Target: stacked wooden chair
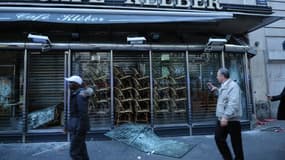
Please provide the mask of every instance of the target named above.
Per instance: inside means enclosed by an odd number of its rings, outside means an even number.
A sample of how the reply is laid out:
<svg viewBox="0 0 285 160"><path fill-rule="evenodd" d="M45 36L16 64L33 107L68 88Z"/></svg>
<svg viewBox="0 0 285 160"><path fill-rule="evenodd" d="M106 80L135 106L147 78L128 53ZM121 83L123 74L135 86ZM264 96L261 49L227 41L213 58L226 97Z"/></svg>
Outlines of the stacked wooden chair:
<svg viewBox="0 0 285 160"><path fill-rule="evenodd" d="M147 123L149 122L150 104L150 93L149 80L149 76L143 76L137 69L133 68L132 67L133 77L133 82L136 101L137 105L135 107L135 122L143 122Z"/></svg>
<svg viewBox="0 0 285 160"><path fill-rule="evenodd" d="M184 75L181 75L177 76L174 72L174 70L172 66L168 66L169 74L168 76L159 77L154 80L154 84L155 84L154 88L155 106L155 112L158 113L168 113L170 112L179 114L180 113L185 113L186 111L187 101L187 97L186 90L187 88L185 84L186 80Z"/></svg>
<svg viewBox="0 0 285 160"><path fill-rule="evenodd" d="M101 70L99 69L101 68L100 64L96 64L89 62L91 63L87 64L87 68L85 72L84 73L84 78L88 84L88 86L93 86L96 88L95 91L94 96L92 96L89 100L89 114L97 114L101 116L107 115L109 111L110 112L109 104L110 100L110 88L108 82L108 75Z"/></svg>
<svg viewBox="0 0 285 160"><path fill-rule="evenodd" d="M132 73L130 75L126 75L120 67L116 66L114 68L114 82L115 90L114 88L115 93L116 103L115 102L116 108L116 124L133 121L137 123L138 122L142 122L149 123L150 101L150 89L148 81L149 81L149 76L143 76L138 72L136 68L131 68Z"/></svg>
<svg viewBox="0 0 285 160"><path fill-rule="evenodd" d="M113 70L114 72L114 84L115 102L116 120L116 124L118 124L132 121L134 112L133 113L133 108L137 105L136 101L134 97L132 83L132 76L130 75L126 75L123 71L119 66L114 66Z"/></svg>

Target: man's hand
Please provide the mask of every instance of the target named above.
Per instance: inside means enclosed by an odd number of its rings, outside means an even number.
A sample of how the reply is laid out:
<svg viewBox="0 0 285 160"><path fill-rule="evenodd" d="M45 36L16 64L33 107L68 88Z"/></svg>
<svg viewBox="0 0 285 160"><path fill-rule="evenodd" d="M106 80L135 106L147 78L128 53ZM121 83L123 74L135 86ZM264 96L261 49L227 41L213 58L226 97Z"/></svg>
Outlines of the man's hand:
<svg viewBox="0 0 285 160"><path fill-rule="evenodd" d="M228 124L228 120L227 119L223 117L220 121L221 125L220 123L221 127L226 127Z"/></svg>
<svg viewBox="0 0 285 160"><path fill-rule="evenodd" d="M272 100L272 96L267 96L268 100Z"/></svg>
<svg viewBox="0 0 285 160"><path fill-rule="evenodd" d="M217 90L219 89L210 82L208 82L207 85L210 91L213 92L216 90Z"/></svg>

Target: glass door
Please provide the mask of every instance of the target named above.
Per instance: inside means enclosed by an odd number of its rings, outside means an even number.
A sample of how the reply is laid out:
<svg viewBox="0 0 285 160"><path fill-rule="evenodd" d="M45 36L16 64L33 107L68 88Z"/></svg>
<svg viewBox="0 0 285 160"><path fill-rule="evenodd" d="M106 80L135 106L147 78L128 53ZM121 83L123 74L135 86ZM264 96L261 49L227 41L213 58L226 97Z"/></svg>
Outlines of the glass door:
<svg viewBox="0 0 285 160"><path fill-rule="evenodd" d="M229 69L230 73L230 78L238 84L241 90L241 98L242 110L243 114L242 119L244 119L244 120L248 118L247 115L247 105L246 94L245 75L245 66L243 57L246 56L242 53L243 54L233 53L226 53L225 56L225 67Z"/></svg>
<svg viewBox="0 0 285 160"><path fill-rule="evenodd" d="M221 53L189 53L189 63L190 85L191 98L192 120L193 123L210 122L214 122L216 119L215 112L216 108L217 96L212 93L208 90L207 83L210 82L216 86L220 86L219 85L216 79L216 74L218 69L222 67L221 58Z"/></svg>
<svg viewBox="0 0 285 160"><path fill-rule="evenodd" d="M85 88L89 87L94 90L94 95L89 98L89 105L88 110L90 125L91 130L95 130L102 129L106 128L107 129L111 128L112 124L111 119L111 85L110 81L111 73L110 71L111 53L110 51L73 51L72 54L72 75L78 75L82 77L84 81Z"/></svg>
<svg viewBox="0 0 285 160"><path fill-rule="evenodd" d="M130 122L135 123L140 123L149 124L151 119L150 110L151 112L150 97L150 80L149 52L139 51L114 51L113 58L113 69L114 91L114 106L115 114L114 123L117 125Z"/></svg>
<svg viewBox="0 0 285 160"><path fill-rule="evenodd" d="M153 92L154 121L154 125L167 124L188 124L188 105L187 100L186 69L186 52L170 52L172 51L163 52L153 51L152 54Z"/></svg>

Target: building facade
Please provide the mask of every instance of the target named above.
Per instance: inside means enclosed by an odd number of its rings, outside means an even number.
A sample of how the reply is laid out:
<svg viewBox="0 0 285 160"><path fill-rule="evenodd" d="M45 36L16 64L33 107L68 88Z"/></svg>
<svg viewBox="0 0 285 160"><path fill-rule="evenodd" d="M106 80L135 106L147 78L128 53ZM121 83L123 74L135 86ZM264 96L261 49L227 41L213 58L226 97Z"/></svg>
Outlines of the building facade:
<svg viewBox="0 0 285 160"><path fill-rule="evenodd" d="M247 34L276 20L272 13L272 9L263 1L222 1L212 0L204 1L200 0L186 1L135 1L108 0L72 1L27 0L23 1L0 1L0 17L1 29L0 46L1 52L0 56L1 100L0 139L4 142L9 141L24 142L54 140L68 140L68 136L63 133L63 125L69 118L69 98L70 92L63 78L76 74L82 76L85 80L86 85L94 88L96 94L90 98L89 111L91 129L89 134L90 138L98 138L111 129L123 123L141 123L150 125L157 134L166 136L173 135L192 135L213 133L213 128L215 124L215 106L217 97L208 91L207 82L211 82L217 85L216 72L220 67L226 67L230 69L232 79L238 83L242 90L242 104L243 112L242 123L244 129L249 129L253 107L250 73L250 59L256 54L248 44Z"/></svg>
<svg viewBox="0 0 285 160"><path fill-rule="evenodd" d="M285 78L285 20L285 1L279 1L269 0L268 4L272 7L274 15L280 17L280 20L273 23L250 33L249 36L250 43L257 51L257 55L251 59L251 68L252 82L254 102L256 104L257 118L263 119L264 118L277 118L277 111L279 102L271 102L269 103L266 96L269 95L276 95L280 94L285 84L284 82Z"/></svg>

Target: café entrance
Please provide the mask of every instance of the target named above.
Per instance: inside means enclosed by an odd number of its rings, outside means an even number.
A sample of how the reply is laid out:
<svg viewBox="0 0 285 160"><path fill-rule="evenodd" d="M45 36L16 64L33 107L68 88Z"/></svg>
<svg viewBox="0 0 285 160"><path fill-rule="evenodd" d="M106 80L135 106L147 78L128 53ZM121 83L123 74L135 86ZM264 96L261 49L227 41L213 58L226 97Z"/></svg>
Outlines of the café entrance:
<svg viewBox="0 0 285 160"><path fill-rule="evenodd" d="M225 44L225 51L204 52L205 45L135 45L121 44L119 50L117 44L54 44L55 49L43 52L39 49L41 45L29 43L25 45L27 49L23 48L27 57L22 63L23 67L27 64L26 81L19 80L28 88L22 90L27 96L19 96L25 103L19 104L18 111L15 115L19 117L17 123L20 127L19 131L23 130L28 141L34 139L35 134L51 134L67 138L62 131L64 124L69 118L69 98L70 92L63 78L74 74L82 76L87 86L93 88L96 93L90 98L88 108L91 126L90 134L104 133L113 128L125 123L142 124L150 125L156 133L163 135L167 133L185 135L200 134L202 127L214 126L216 98L207 88L206 82L211 82L218 85L216 79L216 71L221 67L228 67L232 77L241 87L243 96L243 108L244 116L242 121L244 125L249 124L248 112L251 101L245 97L250 95L248 88L249 84L244 74L248 73L247 65L249 53L247 51L247 47L243 46ZM21 44L14 44L20 48L25 46ZM97 50L92 49L92 45L97 45ZM20 75L25 73L16 71ZM1 120L2 125L5 120Z"/></svg>

